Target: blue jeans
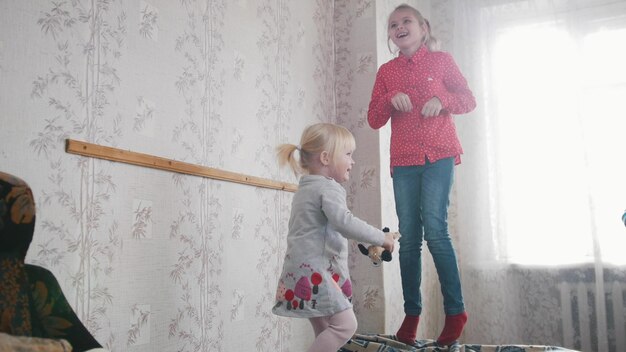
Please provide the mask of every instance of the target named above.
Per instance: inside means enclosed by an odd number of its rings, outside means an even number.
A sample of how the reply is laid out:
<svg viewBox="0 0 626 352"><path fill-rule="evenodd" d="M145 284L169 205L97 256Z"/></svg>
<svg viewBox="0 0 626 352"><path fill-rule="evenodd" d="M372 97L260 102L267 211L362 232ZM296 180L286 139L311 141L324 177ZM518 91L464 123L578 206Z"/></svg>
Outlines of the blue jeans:
<svg viewBox="0 0 626 352"><path fill-rule="evenodd" d="M450 315L460 314L465 310L456 256L448 231L447 217L448 213L449 197L453 180L454 170L454 158L447 158L431 163L427 161L425 165L393 167L393 184L397 216L399 221L400 243L399 254L405 313L409 315L420 315L422 308L420 287L421 281L421 259L422 241L426 240L428 248L433 258L440 282L445 314Z"/></svg>

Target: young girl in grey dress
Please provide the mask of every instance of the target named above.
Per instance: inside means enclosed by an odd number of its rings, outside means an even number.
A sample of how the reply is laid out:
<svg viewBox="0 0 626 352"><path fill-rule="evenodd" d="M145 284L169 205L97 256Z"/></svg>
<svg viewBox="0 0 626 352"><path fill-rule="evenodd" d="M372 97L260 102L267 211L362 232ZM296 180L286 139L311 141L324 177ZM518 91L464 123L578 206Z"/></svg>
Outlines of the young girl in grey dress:
<svg viewBox="0 0 626 352"><path fill-rule="evenodd" d="M353 215L347 207L345 189L339 184L348 180L354 161L351 156L355 148L355 140L352 134L343 127L328 123L317 123L306 128L301 137L300 145L283 144L278 147L278 158L281 166L288 164L297 176L301 175L298 188L293 198L287 240L287 247L282 274L279 279L273 313L282 316L310 319L316 337L308 352L325 352L339 350L353 335L358 327L351 303L352 289L348 266L348 239L379 245L390 251L394 249L393 234L383 232ZM294 158L297 150L300 159Z"/></svg>

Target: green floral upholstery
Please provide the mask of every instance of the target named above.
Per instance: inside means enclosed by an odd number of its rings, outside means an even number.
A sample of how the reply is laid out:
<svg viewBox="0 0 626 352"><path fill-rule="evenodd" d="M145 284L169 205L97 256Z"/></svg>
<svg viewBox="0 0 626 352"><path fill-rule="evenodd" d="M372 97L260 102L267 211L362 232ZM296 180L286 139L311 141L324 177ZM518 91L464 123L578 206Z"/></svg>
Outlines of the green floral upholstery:
<svg viewBox="0 0 626 352"><path fill-rule="evenodd" d="M24 258L33 236L35 221L35 208L32 193L27 184L19 178L0 172L0 283L0 331L15 335L32 336L32 330L29 300L29 284L24 265Z"/></svg>
<svg viewBox="0 0 626 352"><path fill-rule="evenodd" d="M4 253L0 253L0 332L4 332L14 335L32 336L32 331L31 318L28 294L29 284L24 267L24 263L9 256Z"/></svg>
<svg viewBox="0 0 626 352"><path fill-rule="evenodd" d="M46 269L35 265L25 264L24 260L29 246L32 240L35 227L35 202L30 188L23 180L0 171L0 332L16 336L27 336L67 340L72 345L73 351L82 351L102 347L94 338L78 318L66 299L54 275Z"/></svg>

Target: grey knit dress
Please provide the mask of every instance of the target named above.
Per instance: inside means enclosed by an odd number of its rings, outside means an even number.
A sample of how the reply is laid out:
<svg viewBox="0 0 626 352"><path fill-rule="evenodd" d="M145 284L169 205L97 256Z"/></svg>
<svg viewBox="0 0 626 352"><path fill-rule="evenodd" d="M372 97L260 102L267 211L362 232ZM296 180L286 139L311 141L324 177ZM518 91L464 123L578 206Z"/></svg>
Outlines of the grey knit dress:
<svg viewBox="0 0 626 352"><path fill-rule="evenodd" d="M333 179L318 175L306 175L301 177L298 190L293 199L287 239L287 246L282 273L279 278L275 304L272 310L274 314L283 316L307 318L333 315L351 307L352 289L348 266L348 238L371 244L382 245L384 241L384 233L353 215L347 207L345 189Z"/></svg>

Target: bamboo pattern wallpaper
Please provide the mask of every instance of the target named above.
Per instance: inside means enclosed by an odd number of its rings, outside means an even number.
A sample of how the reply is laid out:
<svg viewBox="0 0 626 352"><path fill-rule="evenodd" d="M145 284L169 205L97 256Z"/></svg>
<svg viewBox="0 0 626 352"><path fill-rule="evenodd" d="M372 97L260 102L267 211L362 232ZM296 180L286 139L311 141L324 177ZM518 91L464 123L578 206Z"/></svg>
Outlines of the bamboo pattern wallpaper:
<svg viewBox="0 0 626 352"><path fill-rule="evenodd" d="M276 145L281 142L294 142L295 135L288 139L288 130L293 120L292 116L298 96L293 94L293 82L291 66L291 58L294 53L294 31L285 29L297 28L292 22L292 2L282 1L260 1L257 14L262 24L259 29L260 34L256 39L256 49L262 54L261 67L255 78L255 86L264 98L254 114L260 125L261 140L255 156L262 168L274 177L279 177L279 171L274 167L275 161L267 157L272 155ZM279 253L286 251L286 238L290 196L274 192L266 192L258 190L257 194L260 205L258 217L254 224L254 238L260 243L259 250L260 254L255 261L255 271L260 273L261 282L257 290L258 294L254 299L254 317L261 323L256 330L260 332L254 338L255 348L260 351L282 350L283 344L293 338L291 321L274 316L266 307L274 303L276 280L272 277L282 268L282 259Z"/></svg>
<svg viewBox="0 0 626 352"><path fill-rule="evenodd" d="M374 138L375 134L367 123L367 106L376 72L375 7L374 1L368 0L358 1L337 1L335 8L335 20L337 24L335 32L336 56L335 60L337 112L337 122L347 127L354 133L357 143L354 156L356 163L352 172L351 179L346 186L348 193L348 205L357 216L367 218L367 214L376 214L381 212L375 209L380 205L380 184L376 166L378 151L378 144ZM354 286L353 295L354 309L359 321L359 328L363 331L384 331L386 320L374 318L384 316L385 296L383 290L382 273L388 266L374 268L356 247L356 243L352 243L350 261L351 276ZM382 227L384 222L379 215L368 220L374 225ZM394 227L386 222L386 226Z"/></svg>
<svg viewBox="0 0 626 352"><path fill-rule="evenodd" d="M223 342L220 337L225 323L220 307L216 303L222 301L224 293L220 288L219 277L223 270L223 258L224 234L218 230L221 226L220 213L223 207L220 197L221 185L216 181L191 177L178 177L175 184L182 195L176 216L171 222L169 238L179 241L179 256L168 276L175 282L178 301L176 312L173 316L169 316L168 337L177 340L190 351L223 350ZM175 40L175 51L182 59L175 85L184 104L184 113L176 124L171 139L182 148L185 160L193 163L221 167L224 152L215 139L224 124L219 102L223 97L223 91L225 71L221 62L221 54L226 47L221 34L226 7L223 1L204 0L200 1L187 1L182 4L186 13L185 26Z"/></svg>
<svg viewBox="0 0 626 352"><path fill-rule="evenodd" d="M366 126L366 109L376 70L376 0L176 0L108 0L36 1L4 0L0 4L0 170L17 175L30 183L36 198L38 224L26 261L43 266L54 272L74 310L99 342L112 351L299 351L314 338L307 320L280 318L271 314L278 272L282 268L292 193L252 187L65 154L64 139L70 138L261 177L297 183L290 170L278 168L274 147L285 142L297 144L304 126L321 121L336 122L350 128L357 137L359 158L350 183L346 184L349 204L356 214L373 223L393 224L393 219L381 219L380 199L381 175L377 135ZM380 269L372 269L353 244L351 263L356 288L355 305L363 331L384 329L386 298Z"/></svg>
<svg viewBox="0 0 626 352"><path fill-rule="evenodd" d="M120 125L121 116L114 102L120 83L118 67L123 51L126 13L114 3L92 3L87 6L77 3L54 2L42 8L36 21L43 37L53 49L49 52L55 59L35 72L29 99L34 106L47 105L46 111L40 116L44 122L28 144L29 151L39 157L41 164L48 166L48 176L40 193L39 208L55 207L58 216L44 213L39 228L51 236L37 246L37 253L30 252L33 261L45 266L66 263L65 259L73 258L73 264L66 270L68 295L74 298L74 309L90 331L98 332L106 329L114 300L114 293L109 284L116 271L115 261L123 242L117 220L105 212L113 206L111 199L117 191L116 179L99 162L82 158L68 158L61 160L59 156L65 137L74 136L99 143L115 144L123 134ZM101 337L103 344L114 344L114 335Z"/></svg>

